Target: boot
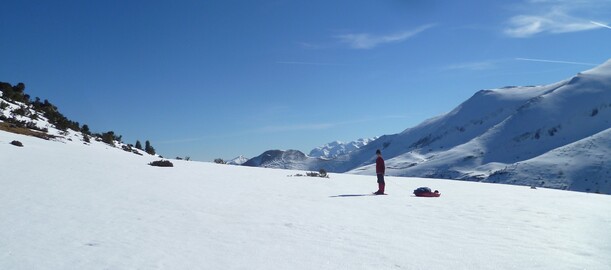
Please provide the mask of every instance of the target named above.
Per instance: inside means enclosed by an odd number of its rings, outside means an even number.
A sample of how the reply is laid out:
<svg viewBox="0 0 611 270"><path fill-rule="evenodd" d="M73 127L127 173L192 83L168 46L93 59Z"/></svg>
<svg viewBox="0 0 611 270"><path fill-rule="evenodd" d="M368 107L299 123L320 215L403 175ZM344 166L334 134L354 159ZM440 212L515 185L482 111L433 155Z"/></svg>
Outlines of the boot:
<svg viewBox="0 0 611 270"><path fill-rule="evenodd" d="M385 190L385 183L381 183L380 185L379 183L379 191L382 193L380 194L384 194Z"/></svg>
<svg viewBox="0 0 611 270"><path fill-rule="evenodd" d="M379 188L378 191L377 191L372 194L379 195L380 195L384 194L384 184L380 183L378 183Z"/></svg>

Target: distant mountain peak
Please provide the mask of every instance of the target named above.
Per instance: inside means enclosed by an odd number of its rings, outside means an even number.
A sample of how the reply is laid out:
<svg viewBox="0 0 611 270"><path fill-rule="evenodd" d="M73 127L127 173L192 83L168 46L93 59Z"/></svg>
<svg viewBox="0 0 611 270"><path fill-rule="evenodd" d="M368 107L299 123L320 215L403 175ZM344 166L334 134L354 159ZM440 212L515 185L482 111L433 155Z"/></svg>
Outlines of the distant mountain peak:
<svg viewBox="0 0 611 270"><path fill-rule="evenodd" d="M226 164L235 165L241 165L250 160L242 155L239 156L234 158L227 161L226 160Z"/></svg>
<svg viewBox="0 0 611 270"><path fill-rule="evenodd" d="M334 141L324 145L316 148L310 151L309 156L315 158L330 159L334 159L340 156L347 155L356 150L366 145L380 137L374 137L372 138L361 138L354 141L344 143L340 141Z"/></svg>
<svg viewBox="0 0 611 270"><path fill-rule="evenodd" d="M277 168L286 169L292 168L297 169L306 167L305 162L308 158L305 154L300 151L296 150L269 150L256 157L250 159L241 165L247 166L256 167Z"/></svg>

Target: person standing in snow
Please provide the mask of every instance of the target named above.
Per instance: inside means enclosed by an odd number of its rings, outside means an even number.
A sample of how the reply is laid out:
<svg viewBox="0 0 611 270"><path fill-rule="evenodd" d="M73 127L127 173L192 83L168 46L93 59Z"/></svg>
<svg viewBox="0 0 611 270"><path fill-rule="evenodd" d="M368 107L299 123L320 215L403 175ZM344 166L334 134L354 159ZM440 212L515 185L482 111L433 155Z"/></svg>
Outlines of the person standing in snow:
<svg viewBox="0 0 611 270"><path fill-rule="evenodd" d="M376 162L376 166L377 182L379 187L378 191L374 192L375 195L380 195L384 194L385 186L384 176L385 172L385 165L384 160L382 157L381 151L379 149L375 151L377 156Z"/></svg>

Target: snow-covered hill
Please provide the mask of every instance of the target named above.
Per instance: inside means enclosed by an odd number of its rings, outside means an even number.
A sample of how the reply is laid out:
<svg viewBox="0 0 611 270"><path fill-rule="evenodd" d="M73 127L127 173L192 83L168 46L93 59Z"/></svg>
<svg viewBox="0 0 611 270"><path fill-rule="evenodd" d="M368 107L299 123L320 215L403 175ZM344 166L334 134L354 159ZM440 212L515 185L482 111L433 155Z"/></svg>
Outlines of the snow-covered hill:
<svg viewBox="0 0 611 270"><path fill-rule="evenodd" d="M0 92L0 130L9 131L13 133L24 134L40 138L67 143L68 142L75 142L83 144L87 146L94 145L101 145L122 150L137 155L149 155L145 151L141 150L117 140L111 140L115 146L111 146L103 142L101 138L87 135L82 132L78 132L69 128L63 130L50 123L49 119L41 112L34 109L32 105L14 101L2 96L3 92ZM161 156L155 154L151 156L156 158ZM12 123L17 121L19 124ZM57 107L53 110L57 111Z"/></svg>
<svg viewBox="0 0 611 270"><path fill-rule="evenodd" d="M249 159L241 155L237 157L226 161L226 164L233 165L241 165L248 161Z"/></svg>
<svg viewBox="0 0 611 270"><path fill-rule="evenodd" d="M611 222L611 196L517 186L417 178L387 177L387 196L370 196L376 185L373 177L345 174L331 174L330 178L286 177L298 172L175 160L172 168L153 167L146 164L159 158L148 155L135 155L99 142L87 145L76 138L48 140L0 131L0 269L370 269L607 269L611 262L611 234L607 227ZM428 186L443 192L441 198L417 198L410 193L419 186ZM9 145L12 140L22 141L24 147Z"/></svg>
<svg viewBox="0 0 611 270"><path fill-rule="evenodd" d="M360 139L354 141L348 142L335 141L316 148L310 151L308 155L309 157L325 159L334 159L340 156L349 154L354 151L360 148L377 139L377 137L372 138Z"/></svg>
<svg viewBox="0 0 611 270"><path fill-rule="evenodd" d="M307 161L312 159L300 151L296 150L269 150L258 156L250 159L241 165L255 167L273 168L288 169L288 168L295 169L307 169L308 165Z"/></svg>
<svg viewBox="0 0 611 270"><path fill-rule="evenodd" d="M609 163L611 118L611 60L597 67L560 82L544 86L508 87L498 89L482 90L447 114L430 119L417 126L396 134L382 136L376 140L345 155L331 160L308 158L293 164L299 168L314 170L322 168L332 172L347 172L359 174L374 174L374 154L376 149L381 149L386 160L388 175L441 178L540 186L564 189L611 194L611 161Z"/></svg>

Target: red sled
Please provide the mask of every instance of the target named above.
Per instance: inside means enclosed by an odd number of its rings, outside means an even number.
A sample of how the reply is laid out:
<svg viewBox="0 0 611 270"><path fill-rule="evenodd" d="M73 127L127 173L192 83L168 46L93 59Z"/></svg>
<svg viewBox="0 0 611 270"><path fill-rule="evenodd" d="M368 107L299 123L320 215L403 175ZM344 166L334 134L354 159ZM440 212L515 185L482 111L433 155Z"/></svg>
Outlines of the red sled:
<svg viewBox="0 0 611 270"><path fill-rule="evenodd" d="M413 191L415 196L420 197L438 197L442 194L437 190L433 191L432 192L430 188L426 187L421 187Z"/></svg>
<svg viewBox="0 0 611 270"><path fill-rule="evenodd" d="M440 197L441 193L437 192L424 192L426 193L421 193L415 194L415 196L420 197Z"/></svg>

